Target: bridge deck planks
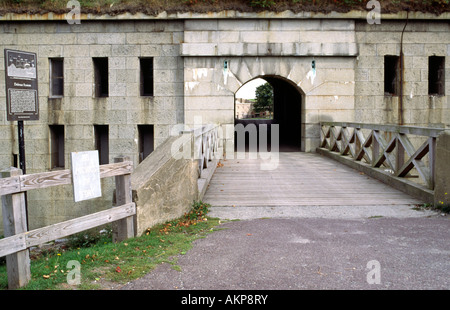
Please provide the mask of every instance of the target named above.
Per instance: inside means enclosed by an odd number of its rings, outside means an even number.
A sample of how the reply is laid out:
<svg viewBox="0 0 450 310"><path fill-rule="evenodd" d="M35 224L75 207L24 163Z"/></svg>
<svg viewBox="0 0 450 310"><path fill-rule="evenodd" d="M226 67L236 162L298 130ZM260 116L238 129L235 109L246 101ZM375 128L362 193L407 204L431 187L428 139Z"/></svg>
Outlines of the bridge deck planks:
<svg viewBox="0 0 450 310"><path fill-rule="evenodd" d="M374 205L413 205L424 203L393 188L330 159L315 154L307 153L291 152L287 153L279 153L279 163L277 169L271 170L260 170L261 159L227 159L220 162L224 165L218 167L210 183L203 200L213 206L325 206L346 206L357 205L361 206Z"/></svg>

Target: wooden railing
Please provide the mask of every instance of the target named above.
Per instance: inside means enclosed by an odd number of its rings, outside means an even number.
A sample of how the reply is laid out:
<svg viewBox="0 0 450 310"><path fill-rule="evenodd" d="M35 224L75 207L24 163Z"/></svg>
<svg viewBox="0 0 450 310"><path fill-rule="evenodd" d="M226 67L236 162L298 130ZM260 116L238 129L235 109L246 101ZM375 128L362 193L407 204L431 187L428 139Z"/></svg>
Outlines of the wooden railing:
<svg viewBox="0 0 450 310"><path fill-rule="evenodd" d="M435 160L436 138L445 129L406 126L337 122L322 122L321 127L321 139L320 148L348 157L357 162L363 162L374 168L380 168L394 177L407 179L430 190L434 190L435 176Z"/></svg>
<svg viewBox="0 0 450 310"><path fill-rule="evenodd" d="M199 192L198 199L201 200L206 191L206 189L218 163L224 153L220 154L221 150L221 143L219 135L220 125L216 124L208 124L195 129L182 131L185 136L190 142L190 154L186 154L193 160L197 161L198 173L198 188Z"/></svg>
<svg viewBox="0 0 450 310"><path fill-rule="evenodd" d="M201 177L202 171L207 168L212 160L217 157L219 149L219 125L209 124L197 129L193 129L193 158L198 161L198 167L199 177Z"/></svg>
<svg viewBox="0 0 450 310"><path fill-rule="evenodd" d="M126 157L117 157L114 164L100 165L100 178L115 177L116 191L116 206L108 210L102 211L27 232L26 223L25 200L24 196L26 191L68 184L72 184L72 174L70 170L61 170L27 175L23 175L20 169L12 168L2 173L0 180L0 194L2 198L5 238L0 240L0 257L6 256L7 262L8 284L9 288L17 288L26 285L31 277L30 272L29 248L35 246L96 227L114 222L113 231L113 238L115 242L125 240L134 236L134 222L133 217L136 213L135 204L132 200L130 177L134 164Z"/></svg>

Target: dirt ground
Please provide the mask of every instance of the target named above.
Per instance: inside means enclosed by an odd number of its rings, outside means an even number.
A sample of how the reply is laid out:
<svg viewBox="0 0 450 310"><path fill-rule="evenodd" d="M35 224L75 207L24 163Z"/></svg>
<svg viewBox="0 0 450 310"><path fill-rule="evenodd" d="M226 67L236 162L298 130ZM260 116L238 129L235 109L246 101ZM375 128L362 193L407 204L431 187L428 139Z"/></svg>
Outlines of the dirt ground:
<svg viewBox="0 0 450 310"><path fill-rule="evenodd" d="M225 10L234 10L242 12L255 12L267 10L276 12L280 12L290 10L294 12L315 12L326 13L334 11L339 12L347 12L351 10L371 10L366 8L367 0L360 3L348 5L336 0L309 1L279 0L252 0L243 1L233 0L142 0L138 1L125 0L113 2L106 0L98 0L96 1L90 1L88 5L81 1L81 12L83 13L116 15L128 12L133 14L140 12L149 15L156 15L164 11L169 13L180 12L205 13L212 12L219 12ZM33 0L0 0L0 15L10 12L22 14L44 14L50 12L61 14L70 11L66 7L67 1L63 0L41 1L37 3ZM438 15L444 12L450 11L450 6L447 0L420 1L416 0L412 1L381 1L381 7L382 13L392 13L409 10L419 12L428 12ZM252 5L251 2L264 3L273 2L269 7L263 7L260 5Z"/></svg>

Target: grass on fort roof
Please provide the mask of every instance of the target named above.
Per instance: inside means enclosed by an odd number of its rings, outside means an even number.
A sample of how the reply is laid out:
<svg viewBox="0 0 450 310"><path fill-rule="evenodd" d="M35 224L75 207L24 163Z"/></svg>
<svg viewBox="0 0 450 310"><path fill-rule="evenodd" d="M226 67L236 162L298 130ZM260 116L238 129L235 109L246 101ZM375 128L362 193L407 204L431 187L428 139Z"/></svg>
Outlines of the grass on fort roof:
<svg viewBox="0 0 450 310"><path fill-rule="evenodd" d="M332 11L345 12L352 10L369 10L373 7L366 8L370 0L77 0L80 4L82 12L98 14L120 14L126 12L134 13L139 12L150 14L157 14L164 11L171 12L215 12L225 10L235 10L245 12L250 12L263 10L278 11L290 10L296 12L306 11L327 13ZM12 12L19 13L44 13L48 12L63 13L68 11L67 5L70 0L46 0L42 1L34 0L0 0L0 13ZM449 11L450 0L379 0L382 12L395 12L407 10L425 12L429 12L437 14Z"/></svg>

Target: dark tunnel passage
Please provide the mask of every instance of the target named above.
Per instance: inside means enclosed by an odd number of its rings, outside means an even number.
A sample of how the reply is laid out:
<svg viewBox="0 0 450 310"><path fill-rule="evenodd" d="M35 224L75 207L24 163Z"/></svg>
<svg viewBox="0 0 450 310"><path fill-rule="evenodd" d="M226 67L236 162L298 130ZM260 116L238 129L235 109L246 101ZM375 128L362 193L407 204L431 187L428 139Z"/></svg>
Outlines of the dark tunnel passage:
<svg viewBox="0 0 450 310"><path fill-rule="evenodd" d="M251 136L256 137L258 143L254 144L258 151L265 151L264 144L260 149L259 140L259 129L261 124L267 124L267 151L271 151L272 125L278 125L279 133L279 151L286 152L297 152L301 151L302 123L302 95L298 88L286 80L275 76L264 76L260 77L265 80L272 86L274 94L274 111L272 120L244 119L235 119L235 151L243 151L243 146L238 144L240 134L239 129L245 128L245 151L249 151L251 147L249 140ZM252 135L251 128L256 128L256 133Z"/></svg>

